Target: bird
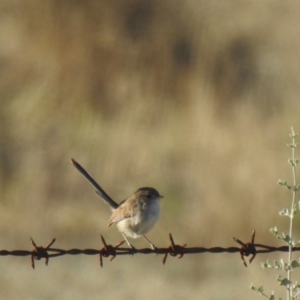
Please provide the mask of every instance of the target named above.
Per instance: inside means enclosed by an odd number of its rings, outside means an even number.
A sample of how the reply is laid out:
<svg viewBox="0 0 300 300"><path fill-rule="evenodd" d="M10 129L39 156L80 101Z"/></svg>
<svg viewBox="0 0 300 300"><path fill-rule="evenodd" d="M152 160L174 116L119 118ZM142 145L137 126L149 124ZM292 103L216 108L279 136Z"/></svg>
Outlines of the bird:
<svg viewBox="0 0 300 300"><path fill-rule="evenodd" d="M74 166L96 190L96 194L102 198L110 207L112 211L111 217L108 222L109 227L115 224L123 236L128 245L131 249L135 249L128 240L127 237L133 238L137 238L141 236L148 242L153 250L157 249L152 242L144 235L151 231L158 220L160 216L160 199L164 198L155 188L149 187L144 187L140 188L131 196L119 203L115 202L101 187L92 177L76 160L72 158L71 161Z"/></svg>

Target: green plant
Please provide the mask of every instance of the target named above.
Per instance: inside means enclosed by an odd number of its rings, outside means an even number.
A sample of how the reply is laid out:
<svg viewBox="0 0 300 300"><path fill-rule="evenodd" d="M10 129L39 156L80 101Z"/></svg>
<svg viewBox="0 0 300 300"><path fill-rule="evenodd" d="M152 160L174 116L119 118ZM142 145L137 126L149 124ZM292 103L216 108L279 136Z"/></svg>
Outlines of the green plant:
<svg viewBox="0 0 300 300"><path fill-rule="evenodd" d="M294 269L300 267L300 259L296 260L292 259L293 249L294 247L300 245L300 241L295 242L293 238L293 221L294 217L299 210L300 212L300 201L296 202L296 194L300 189L300 184L297 184L296 172L299 161L295 156L296 148L300 145L296 142L297 134L292 127L290 135L292 141L288 145L291 149L292 153L292 157L288 161L292 168L292 174L293 182L290 186L286 181L280 180L278 181L279 185L285 187L292 192L292 200L291 204L290 209L286 208L283 209L279 212L280 216L287 217L289 218L289 229L288 234L283 233L279 233L277 227L271 227L270 232L274 234L276 238L282 240L288 247L288 257L286 263L283 259L277 260L276 259L272 265L268 260L262 264L262 268L272 268L277 270L285 272L284 276L280 275L276 278L280 285L286 288L287 295L286 299L290 300L295 299L299 299L300 295L300 284L292 281L292 273ZM250 288L258 293L263 296L271 300L275 299L274 291L269 297L264 291L263 286L257 287L252 284Z"/></svg>

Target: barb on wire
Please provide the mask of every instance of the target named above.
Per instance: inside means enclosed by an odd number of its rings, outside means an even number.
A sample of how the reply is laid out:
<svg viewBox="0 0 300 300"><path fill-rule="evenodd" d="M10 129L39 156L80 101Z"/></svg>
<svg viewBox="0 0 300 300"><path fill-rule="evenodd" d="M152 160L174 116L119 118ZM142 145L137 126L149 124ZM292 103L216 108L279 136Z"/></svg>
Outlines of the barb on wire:
<svg viewBox="0 0 300 300"><path fill-rule="evenodd" d="M34 270L35 267L34 260L40 260L41 258L45 258L45 264L48 265L49 257L47 250L48 250L55 241L57 239L52 239L52 240L45 248L41 246L37 246L32 238L30 238L33 246L34 246L33 250L31 252L31 265Z"/></svg>
<svg viewBox="0 0 300 300"><path fill-rule="evenodd" d="M245 267L247 267L247 264L244 258L244 256L248 256L251 255L250 260L249 258L249 263L251 263L254 259L256 255L256 250L254 242L255 236L255 230L253 230L251 237L251 241L246 243L241 242L240 240L234 237L233 238L235 242L236 242L243 247L240 250L240 256L242 260Z"/></svg>
<svg viewBox="0 0 300 300"><path fill-rule="evenodd" d="M163 259L163 264L165 264L168 254L169 254L174 257L178 256L179 259L183 257L184 253L184 249L186 245L187 244L177 245L175 244L171 233L170 232L169 237L171 244L168 248L170 251L171 252L166 252Z"/></svg>
<svg viewBox="0 0 300 300"><path fill-rule="evenodd" d="M177 245L174 241L173 236L169 233L170 246L163 248L149 249L151 248L135 249L133 252L131 248L122 248L124 241L120 242L114 246L111 245L106 242L103 236L101 236L102 248L98 249L78 249L76 248L67 250L51 247L55 241L54 238L46 247L38 246L31 238L31 242L34 247L32 251L24 250L15 250L11 251L5 250L0 250L0 256L31 256L31 267L35 269L34 260L38 260L45 258L46 266L50 258L66 255L99 255L100 259L100 266L103 267L103 258L107 258L111 261L117 256L123 255L146 254L150 254L163 255L163 264L165 264L168 256L181 258L187 254L216 253L239 253L242 261L245 266L247 266L244 256L250 256L249 262L251 263L257 254L276 252L288 252L290 247L286 246L276 247L260 244L254 244L255 235L255 231L253 231L251 237L250 242L244 243L237 238L233 238L235 242L239 244L242 247L230 247L226 248L222 247L214 247L210 248L200 247L186 247L186 244ZM300 247L293 247L292 251L300 251Z"/></svg>
<svg viewBox="0 0 300 300"><path fill-rule="evenodd" d="M103 267L103 257L107 257L111 256L110 261L112 261L116 256L117 255L116 250L118 248L123 244L124 244L125 241L120 241L117 245L113 247L112 245L107 245L107 244L103 236L101 235L100 234L103 245L103 247L100 251L100 266Z"/></svg>

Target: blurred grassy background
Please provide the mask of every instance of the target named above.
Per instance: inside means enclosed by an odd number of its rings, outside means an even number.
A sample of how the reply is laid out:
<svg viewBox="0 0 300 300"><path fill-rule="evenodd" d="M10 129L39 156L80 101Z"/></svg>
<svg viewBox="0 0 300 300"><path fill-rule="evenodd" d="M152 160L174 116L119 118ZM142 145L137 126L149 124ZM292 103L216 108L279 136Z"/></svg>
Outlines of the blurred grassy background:
<svg viewBox="0 0 300 300"><path fill-rule="evenodd" d="M291 179L291 170L286 162L290 156L288 135L291 125L300 132L299 97L300 87L299 66L300 30L298 1L201 1L115 0L110 1L0 0L0 206L1 249L31 249L29 237L33 237L37 244L46 245L53 237L57 237L56 248L100 248L99 233L103 234L109 243L115 244L122 238L115 228L106 228L110 210L93 194L93 190L72 166L69 159L73 157L86 167L112 197L120 201L142 186L154 186L164 196L161 219L148 237L158 246L168 246L168 233L172 232L176 242L196 246L233 246L232 235L247 242L253 229L257 230L257 242L278 245L268 230L276 224L283 230L287 230L287 220L278 217L278 210L289 205L291 195L275 184L278 179ZM147 256L121 257L99 269L97 257L66 257L50 260L48 268L38 262L35 271L31 271L29 258L1 258L0 288L3 299L64 299L112 299L195 299L230 299L234 298L253 299L258 296L248 289L251 282L265 285L266 290L276 290L276 272L262 270L259 263L269 258L282 257L278 254L257 257L250 268L244 268L237 254L187 256L180 260L169 258L166 265L162 266L161 257ZM136 247L146 247L143 240L135 240ZM295 234L299 232L296 219Z"/></svg>

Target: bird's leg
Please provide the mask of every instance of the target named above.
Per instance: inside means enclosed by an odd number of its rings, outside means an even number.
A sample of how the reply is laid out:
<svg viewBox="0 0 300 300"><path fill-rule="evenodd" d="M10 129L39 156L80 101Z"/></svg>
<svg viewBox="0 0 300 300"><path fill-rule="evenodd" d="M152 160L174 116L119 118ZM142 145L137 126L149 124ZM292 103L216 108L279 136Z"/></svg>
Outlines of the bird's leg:
<svg viewBox="0 0 300 300"><path fill-rule="evenodd" d="M156 250L158 248L152 243L151 243L149 239L144 235L143 234L144 239L149 243L152 249L152 250Z"/></svg>
<svg viewBox="0 0 300 300"><path fill-rule="evenodd" d="M132 246L125 235L122 233L123 236L129 247L131 248L132 254L133 255L136 251L135 247Z"/></svg>

